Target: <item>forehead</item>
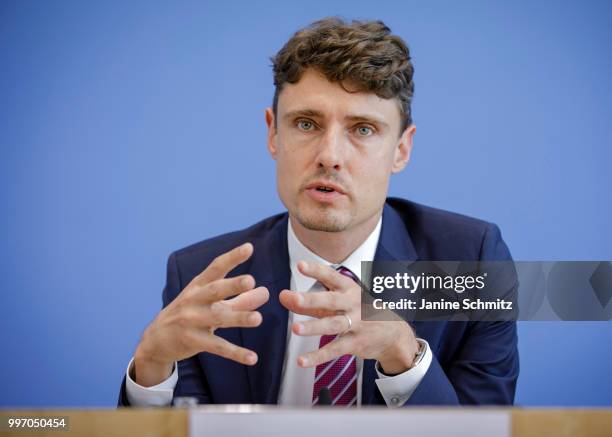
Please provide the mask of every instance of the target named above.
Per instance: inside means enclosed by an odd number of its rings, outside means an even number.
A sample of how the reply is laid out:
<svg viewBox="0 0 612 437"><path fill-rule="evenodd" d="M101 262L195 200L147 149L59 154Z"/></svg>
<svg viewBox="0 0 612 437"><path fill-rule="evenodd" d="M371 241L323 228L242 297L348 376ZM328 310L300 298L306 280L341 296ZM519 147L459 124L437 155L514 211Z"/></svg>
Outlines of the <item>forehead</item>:
<svg viewBox="0 0 612 437"><path fill-rule="evenodd" d="M350 117L356 114L382 120L392 127L400 124L400 109L397 99L384 99L371 92L353 92L350 83L344 84L345 90L339 83L331 82L321 73L313 69L307 69L297 83L293 84L288 83L283 86L278 98L278 117L282 118L284 114L300 111L313 111L321 113L330 118L343 118Z"/></svg>

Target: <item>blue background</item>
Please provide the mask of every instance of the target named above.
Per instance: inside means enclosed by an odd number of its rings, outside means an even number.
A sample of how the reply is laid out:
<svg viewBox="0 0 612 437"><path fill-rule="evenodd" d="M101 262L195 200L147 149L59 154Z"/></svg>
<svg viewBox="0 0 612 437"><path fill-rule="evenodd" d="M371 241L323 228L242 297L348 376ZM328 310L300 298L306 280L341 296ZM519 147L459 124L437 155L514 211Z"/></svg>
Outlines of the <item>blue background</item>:
<svg viewBox="0 0 612 437"><path fill-rule="evenodd" d="M380 18L409 43L416 68L414 116L418 128L412 161L407 170L392 179L391 194L499 223L516 260L612 260L611 206L612 115L612 3L604 1L400 2L350 0L342 2L180 2L66 2L5 1L0 4L0 178L2 202L0 260L0 406L114 406L124 370L142 331L160 309L166 258L171 251L204 238L243 227L283 209L275 189L274 166L265 149L264 108L272 102L273 86L269 59L298 28L324 16L339 14L347 18ZM517 402L526 405L612 405L612 326L608 323L576 323L530 322L519 326L521 365Z"/></svg>

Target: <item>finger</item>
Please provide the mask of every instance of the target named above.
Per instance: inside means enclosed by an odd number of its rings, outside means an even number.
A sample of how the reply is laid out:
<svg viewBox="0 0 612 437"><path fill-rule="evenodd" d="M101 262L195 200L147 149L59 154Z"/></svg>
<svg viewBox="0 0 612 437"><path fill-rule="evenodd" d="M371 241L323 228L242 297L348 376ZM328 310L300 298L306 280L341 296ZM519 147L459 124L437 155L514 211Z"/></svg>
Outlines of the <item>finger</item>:
<svg viewBox="0 0 612 437"><path fill-rule="evenodd" d="M327 317L319 319L300 322L292 324L292 330L296 335L307 336L334 335L346 332L350 327L347 317L343 315L334 315L336 316Z"/></svg>
<svg viewBox="0 0 612 437"><path fill-rule="evenodd" d="M215 258L208 266L208 267L193 279L192 283L200 285L206 284L212 281L223 278L238 265L246 261L252 254L254 249L252 243L245 243Z"/></svg>
<svg viewBox="0 0 612 437"><path fill-rule="evenodd" d="M255 327L260 325L262 321L262 315L257 311L237 311L230 308L225 301L221 301L215 303L208 308L208 313L202 316L206 319L207 326L217 328L242 327Z"/></svg>
<svg viewBox="0 0 612 437"><path fill-rule="evenodd" d="M247 365L253 365L257 363L258 358L256 353L248 349L236 345L218 336L212 336L208 333L201 332L202 340L202 351L216 355Z"/></svg>
<svg viewBox="0 0 612 437"><path fill-rule="evenodd" d="M331 267L320 263L300 261L297 265L300 272L306 276L316 279L329 289L332 290L344 290L355 284L355 282L349 278L343 275Z"/></svg>
<svg viewBox="0 0 612 437"><path fill-rule="evenodd" d="M259 287L247 291L237 296L226 301L226 302L233 310L253 310L268 302L270 295L268 289L265 287Z"/></svg>
<svg viewBox="0 0 612 437"><path fill-rule="evenodd" d="M298 304L302 309L309 310L318 309L332 312L349 310L351 307L351 303L350 296L344 293L332 291L312 292L313 291L305 293L295 292L299 295Z"/></svg>
<svg viewBox="0 0 612 437"><path fill-rule="evenodd" d="M280 303L291 312L317 318L326 317L334 314L334 312L320 309L303 308L303 295L307 293L296 292L289 290L282 290L279 296Z"/></svg>
<svg viewBox="0 0 612 437"><path fill-rule="evenodd" d="M351 354L350 348L351 344L350 336L340 336L323 347L317 350L309 352L298 357L298 365L302 367L315 367L320 364L325 363L343 355Z"/></svg>
<svg viewBox="0 0 612 437"><path fill-rule="evenodd" d="M255 282L253 277L250 275L242 275L237 277L219 279L198 288L196 294L200 297L196 300L206 303L211 303L222 300L228 297L243 293L252 290Z"/></svg>
<svg viewBox="0 0 612 437"><path fill-rule="evenodd" d="M184 309L175 315L175 317L170 322L183 330L190 329L203 329L212 332L217 328L240 327L256 327L260 325L262 321L262 314L256 311L236 311L227 306L225 301L221 301L213 304L214 305L193 306Z"/></svg>

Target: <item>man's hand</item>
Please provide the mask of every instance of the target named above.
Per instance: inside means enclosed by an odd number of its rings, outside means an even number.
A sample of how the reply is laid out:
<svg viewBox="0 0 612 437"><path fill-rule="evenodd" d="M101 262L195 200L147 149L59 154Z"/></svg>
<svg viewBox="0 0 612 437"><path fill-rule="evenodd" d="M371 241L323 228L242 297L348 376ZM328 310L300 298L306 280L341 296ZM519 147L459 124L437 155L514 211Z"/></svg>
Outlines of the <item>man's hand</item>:
<svg viewBox="0 0 612 437"><path fill-rule="evenodd" d="M173 363L201 352L209 352L248 365L256 364L258 358L255 352L235 345L213 334L217 328L240 327L255 327L261 324L262 316L256 309L269 300L269 291L264 287L253 288L256 283L251 275L245 275L229 278L224 277L234 268L248 259L253 254L253 245L246 243L218 257L202 272L192 280L170 304L161 311L145 331L135 353L134 364L135 380L138 384L148 387L158 384L170 376ZM238 295L228 300L223 299Z"/></svg>
<svg viewBox="0 0 612 437"><path fill-rule="evenodd" d="M293 324L292 330L295 334L305 336L314 336L342 334L337 338L322 348L298 357L298 365L305 367L315 366L346 354L355 355L364 359L377 359L386 374L399 374L410 368L419 349L413 330L410 325L398 317L398 321L361 321L361 288L355 281L328 266L301 261L297 264L299 271L306 276L316 279L330 291L312 292L298 292L283 290L280 295L280 301L289 311L313 317L316 319ZM351 319L352 324L349 332L349 321L345 314Z"/></svg>

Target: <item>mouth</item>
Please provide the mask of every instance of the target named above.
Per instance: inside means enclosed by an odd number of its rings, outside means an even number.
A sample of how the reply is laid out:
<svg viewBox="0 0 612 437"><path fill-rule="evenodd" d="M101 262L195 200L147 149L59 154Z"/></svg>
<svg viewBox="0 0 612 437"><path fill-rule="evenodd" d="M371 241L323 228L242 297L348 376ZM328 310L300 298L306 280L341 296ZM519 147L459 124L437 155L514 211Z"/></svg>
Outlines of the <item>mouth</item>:
<svg viewBox="0 0 612 437"><path fill-rule="evenodd" d="M336 192L340 194L346 194L344 190L338 185L330 182L322 181L316 181L307 185L307 190L314 190L323 193L329 193Z"/></svg>
<svg viewBox="0 0 612 437"><path fill-rule="evenodd" d="M316 181L306 186L306 190L310 197L319 202L326 203L330 203L334 201L340 197L346 194L344 190L339 186L335 184L329 182L323 181Z"/></svg>

